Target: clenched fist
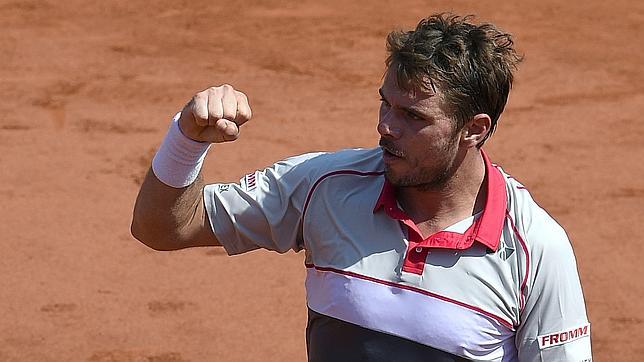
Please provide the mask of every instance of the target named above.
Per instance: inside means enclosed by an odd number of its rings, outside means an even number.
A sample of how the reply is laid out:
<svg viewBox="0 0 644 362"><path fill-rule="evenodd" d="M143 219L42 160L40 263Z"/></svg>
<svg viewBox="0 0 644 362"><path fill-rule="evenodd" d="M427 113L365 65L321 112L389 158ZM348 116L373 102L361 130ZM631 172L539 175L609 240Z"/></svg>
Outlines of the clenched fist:
<svg viewBox="0 0 644 362"><path fill-rule="evenodd" d="M217 143L232 141L239 137L239 127L249 120L252 115L248 100L245 94L236 90L227 84L216 87L211 87L196 94L183 109L179 121L179 127L184 135L196 141L202 142Z"/></svg>

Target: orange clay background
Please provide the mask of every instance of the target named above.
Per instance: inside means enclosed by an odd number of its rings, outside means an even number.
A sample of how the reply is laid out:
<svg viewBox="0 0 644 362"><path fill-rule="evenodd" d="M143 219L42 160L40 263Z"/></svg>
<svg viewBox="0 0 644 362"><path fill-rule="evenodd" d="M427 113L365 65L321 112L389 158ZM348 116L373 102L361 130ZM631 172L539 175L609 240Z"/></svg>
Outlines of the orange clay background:
<svg viewBox="0 0 644 362"><path fill-rule="evenodd" d="M291 1L269 0L243 1L107 1L0 0L0 361L300 361L305 359L305 305L303 254L258 252L228 258L220 248L205 248L163 253L149 250L130 236L129 223L138 187L174 113L198 90L226 82L247 93L255 114L237 142L213 147L203 171L208 182L239 180L244 174L296 153L377 144L378 89L383 69L385 35L393 28L412 28L420 18L439 11L472 13L514 34L518 50L526 55L497 132L485 146L492 158L529 188L535 197L568 231L575 249L592 329L595 361L641 361L644 354L643 275L644 152L642 115L644 110L644 2L623 0L523 1Z"/></svg>

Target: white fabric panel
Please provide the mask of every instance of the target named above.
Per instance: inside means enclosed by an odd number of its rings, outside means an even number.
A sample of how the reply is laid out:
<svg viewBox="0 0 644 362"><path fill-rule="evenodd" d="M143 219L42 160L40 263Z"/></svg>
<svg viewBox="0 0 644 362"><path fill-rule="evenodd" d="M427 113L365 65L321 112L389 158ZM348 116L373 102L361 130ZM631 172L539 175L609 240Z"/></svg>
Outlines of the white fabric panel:
<svg viewBox="0 0 644 362"><path fill-rule="evenodd" d="M314 268L307 268L306 286L308 306L316 312L367 328L409 339L453 354L480 361L515 361L517 353L514 344L514 332L496 320L468 307L414 290L407 289L388 282L364 279L356 275L347 275L340 272L319 270Z"/></svg>

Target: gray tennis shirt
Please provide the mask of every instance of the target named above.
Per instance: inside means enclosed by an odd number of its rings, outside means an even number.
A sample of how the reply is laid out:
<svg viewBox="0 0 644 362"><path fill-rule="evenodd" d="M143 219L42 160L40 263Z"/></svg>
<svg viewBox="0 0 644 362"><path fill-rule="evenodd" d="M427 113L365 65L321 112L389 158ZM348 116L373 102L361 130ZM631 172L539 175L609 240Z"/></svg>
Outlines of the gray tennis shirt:
<svg viewBox="0 0 644 362"><path fill-rule="evenodd" d="M307 305L312 312L373 331L415 342L463 358L484 361L591 361L590 329L572 247L564 230L535 202L525 187L489 161L485 153L487 200L483 211L424 239L414 224L396 202L393 186L385 180L381 148L344 150L333 153L312 153L290 158L245 176L238 184L211 184L204 191L206 209L214 232L230 256L261 248L280 252L305 250Z"/></svg>

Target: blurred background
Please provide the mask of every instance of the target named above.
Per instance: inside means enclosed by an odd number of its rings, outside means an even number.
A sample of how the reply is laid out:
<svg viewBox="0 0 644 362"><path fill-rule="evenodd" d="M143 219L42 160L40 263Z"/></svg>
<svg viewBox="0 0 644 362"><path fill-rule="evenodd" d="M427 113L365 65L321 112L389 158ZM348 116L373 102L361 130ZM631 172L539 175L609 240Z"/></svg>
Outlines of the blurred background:
<svg viewBox="0 0 644 362"><path fill-rule="evenodd" d="M640 119L644 109L644 3L624 0L452 1L279 1L102 1L0 0L0 284L0 361L297 361L306 359L304 328L306 324L303 254L258 252L228 258L220 248L205 248L163 253L149 250L130 236L129 225L137 190L172 117L197 90L227 82L248 94L255 118L242 128L241 140L214 147L206 161L203 174L208 182L235 181L282 158L310 151L377 145L378 87L384 70L385 36L390 30L412 28L423 17L442 11L476 15L514 34L516 45L525 58L496 133L485 146L492 159L528 187L537 201L565 227L574 245L591 323L594 354L596 361L639 361L644 352L643 282L643 239L640 229L644 207L644 124Z"/></svg>

